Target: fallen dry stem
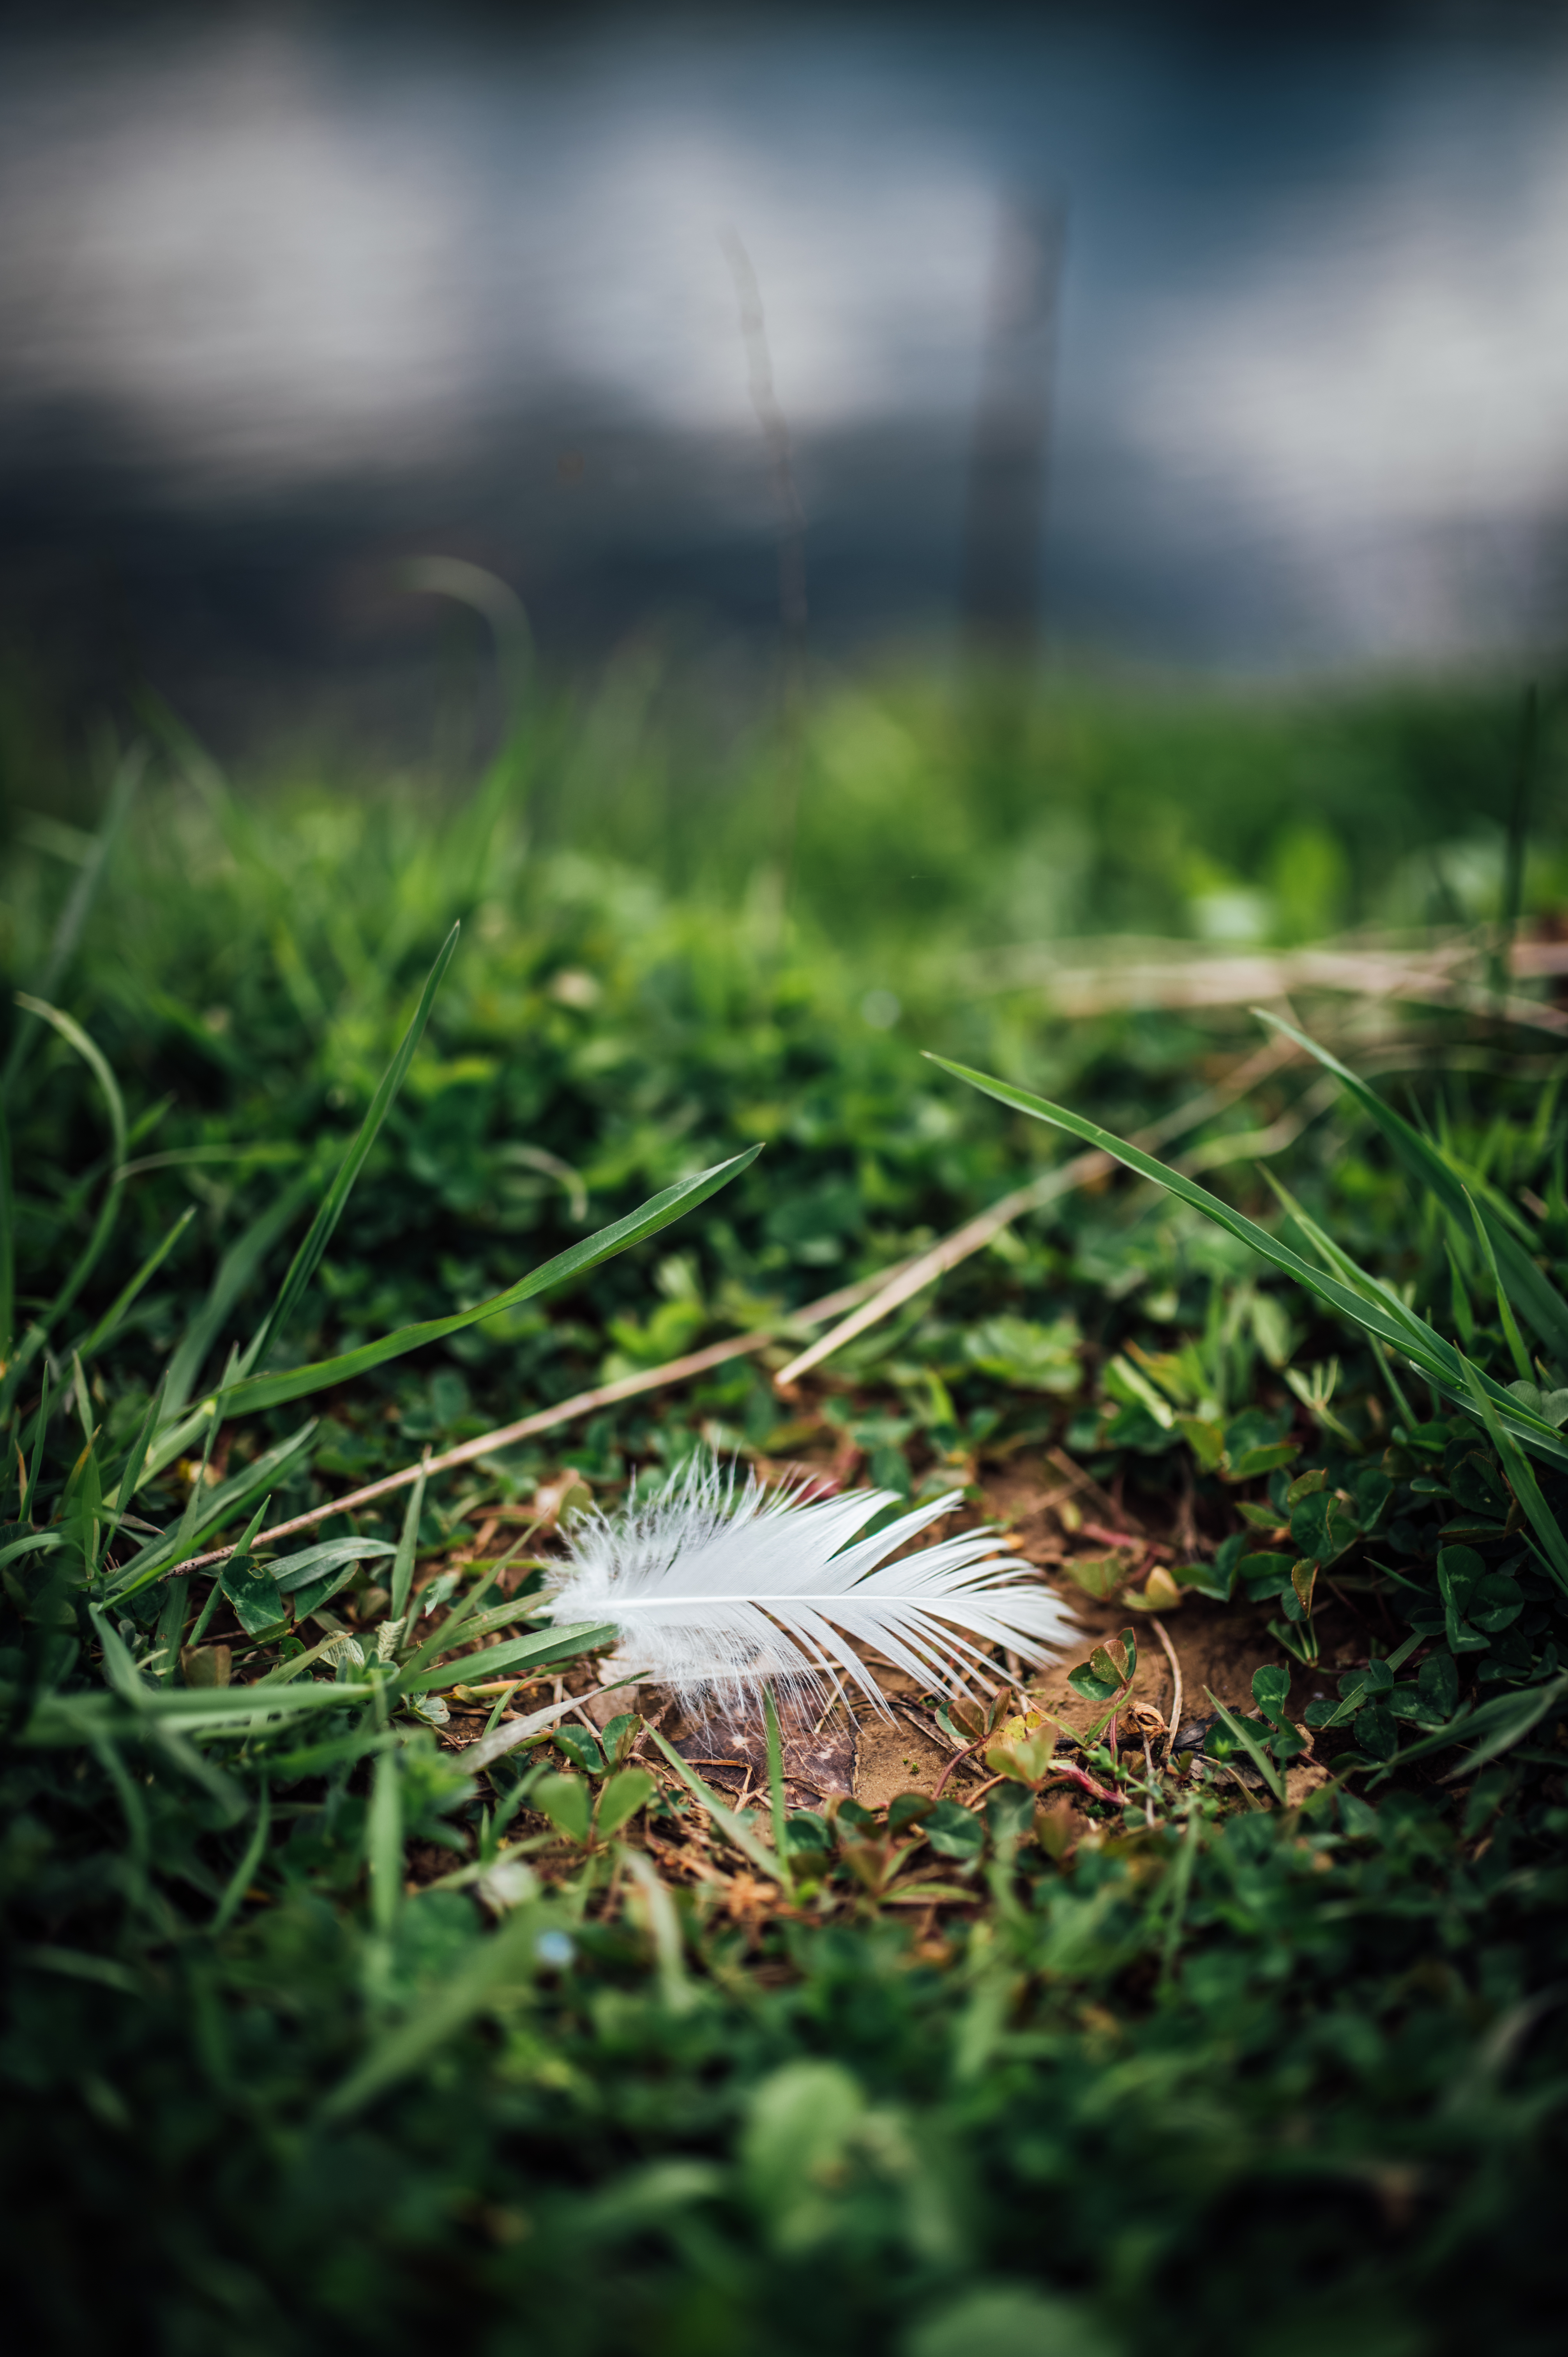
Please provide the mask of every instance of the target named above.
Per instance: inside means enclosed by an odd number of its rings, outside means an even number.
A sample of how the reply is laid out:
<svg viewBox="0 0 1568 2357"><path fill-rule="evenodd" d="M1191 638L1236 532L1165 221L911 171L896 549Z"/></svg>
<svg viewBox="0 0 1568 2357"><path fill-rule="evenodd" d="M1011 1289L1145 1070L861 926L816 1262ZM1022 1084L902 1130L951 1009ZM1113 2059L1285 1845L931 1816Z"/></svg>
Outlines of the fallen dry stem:
<svg viewBox="0 0 1568 2357"><path fill-rule="evenodd" d="M1018 1217L1044 1208L1078 1187L1111 1174L1119 1167L1110 1154L1092 1148L1004 1197L883 1282L880 1289L775 1375L775 1387L785 1392L808 1372L965 1259L983 1249ZM1225 1078L1137 1134L1133 1142L1148 1152L1194 1127L1283 1065L1297 1060L1301 1052L1287 1039L1274 1039L1245 1060Z"/></svg>
<svg viewBox="0 0 1568 2357"><path fill-rule="evenodd" d="M1179 1659L1163 1623L1157 1616L1151 1616L1149 1623L1156 1636L1166 1656L1174 1682L1174 1696L1166 1727L1164 1757L1168 1764L1178 1729L1183 1695L1183 1683Z"/></svg>
<svg viewBox="0 0 1568 2357"><path fill-rule="evenodd" d="M779 1340L775 1329L757 1329L587 1391L396 1472L262 1532L251 1544L257 1549L311 1527L333 1514L353 1511L411 1485L424 1473L428 1480L531 1437L575 1421L603 1406L688 1380L736 1358L761 1351ZM779 1322L786 1326L813 1325L835 1315L885 1282L887 1272L879 1271L789 1314ZM227 1545L180 1564L164 1577L183 1577L226 1561L236 1550Z"/></svg>
<svg viewBox="0 0 1568 2357"><path fill-rule="evenodd" d="M1471 934L1420 948L1313 946L1278 954L1183 955L1174 943L1164 957L1132 958L1103 943L1104 961L1069 965L1048 948L1019 948L971 962L976 981L983 989L1044 988L1058 1017L1079 1018L1129 1006L1212 1008L1273 1001L1305 990L1461 1009L1562 1036L1568 1033L1568 1013L1546 1001L1497 993L1485 971L1493 942ZM1551 979L1568 972L1568 943L1528 941L1511 945L1506 966L1511 979Z"/></svg>

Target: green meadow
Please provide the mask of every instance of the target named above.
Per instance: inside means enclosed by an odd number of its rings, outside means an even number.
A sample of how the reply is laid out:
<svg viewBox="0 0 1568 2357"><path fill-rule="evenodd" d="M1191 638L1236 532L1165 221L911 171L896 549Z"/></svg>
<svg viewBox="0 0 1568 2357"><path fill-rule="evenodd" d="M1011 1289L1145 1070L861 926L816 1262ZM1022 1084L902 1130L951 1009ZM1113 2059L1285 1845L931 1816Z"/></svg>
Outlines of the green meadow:
<svg viewBox="0 0 1568 2357"><path fill-rule="evenodd" d="M521 683L498 739L381 772L341 749L279 755L231 776L162 707L79 735L8 697L0 715L5 1025L0 1307L4 2244L16 2329L40 2347L251 2354L416 2349L896 2357L1279 2357L1556 2350L1568 2116L1568 1116L1553 981L1509 966L1568 899L1568 738L1554 687L1523 716L1517 681L1216 690L1094 674L958 676L909 662L808 681L780 718L639 652L586 685ZM645 1500L703 1455L963 1504L1009 1532L1082 1618L1049 1693L998 1656L992 1705L907 1697L946 1782L803 1802L774 1719L757 1783L717 1790L635 1706L596 1728L568 1716L476 1762L462 1751L594 1684L610 1632L540 1617L574 1512ZM1267 1001L1158 986L1119 1005L1114 975L1322 945L1454 956L1459 989L1295 987ZM781 1390L774 1376L832 1325L811 1305L876 1283L1026 1185L1038 1200ZM1051 1170L1103 1143L1112 1162L1051 1191Z"/></svg>

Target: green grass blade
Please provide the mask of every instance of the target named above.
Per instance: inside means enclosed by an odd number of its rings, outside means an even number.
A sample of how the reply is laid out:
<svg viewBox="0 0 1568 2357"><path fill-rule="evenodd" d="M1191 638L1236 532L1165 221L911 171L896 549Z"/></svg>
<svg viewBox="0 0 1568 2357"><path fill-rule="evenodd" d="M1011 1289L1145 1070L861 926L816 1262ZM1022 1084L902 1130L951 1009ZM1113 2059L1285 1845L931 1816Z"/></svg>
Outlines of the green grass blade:
<svg viewBox="0 0 1568 2357"><path fill-rule="evenodd" d="M763 1693L770 1803L774 1850L788 1872L789 1838L787 1834L782 1739L776 1704L771 1685L764 1684Z"/></svg>
<svg viewBox="0 0 1568 2357"><path fill-rule="evenodd" d="M1417 1189L1434 1194L1462 1226L1468 1226L1469 1208L1464 1182L1446 1160L1414 1126L1385 1103L1365 1082L1294 1025L1262 1009L1255 1009L1261 1020L1288 1037L1338 1079L1382 1133ZM1499 1206L1487 1200L1487 1191L1477 1188L1481 1216L1511 1301L1559 1359L1568 1365L1568 1306L1512 1232Z"/></svg>
<svg viewBox="0 0 1568 2357"><path fill-rule="evenodd" d="M114 1488L105 1494L105 1505L113 1517L106 1536L106 1544L112 1543L140 1479L148 1448L161 1412L162 1388L161 1383L150 1400L141 1426Z"/></svg>
<svg viewBox="0 0 1568 2357"><path fill-rule="evenodd" d="M1199 1211L1353 1326L1400 1352L1438 1390L1469 1413L1474 1400L1460 1353L1369 1277L1363 1294L1320 1272L1258 1225L1188 1178L1087 1119L1033 1093L932 1054L929 1060L1013 1109L1050 1124L1099 1148ZM1525 1444L1540 1455L1568 1464L1568 1439L1489 1378L1478 1376L1495 1410Z"/></svg>
<svg viewBox="0 0 1568 2357"><path fill-rule="evenodd" d="M271 1804L269 1785L263 1781L255 1828L227 1887L209 1927L209 1933L216 1937L226 1929L241 1907L264 1855L270 1828Z"/></svg>
<svg viewBox="0 0 1568 2357"><path fill-rule="evenodd" d="M192 1204L184 1211L101 1318L74 1348L82 1358L91 1357L115 1331L132 1305L174 1248L197 1213L198 1206Z"/></svg>
<svg viewBox="0 0 1568 2357"><path fill-rule="evenodd" d="M276 1485L285 1469L310 1443L318 1421L312 1417L285 1440L276 1445L203 1497L193 1491L196 1511L188 1534L184 1521L178 1530L152 1541L124 1567L111 1593L120 1602L167 1572L181 1547L188 1552L195 1541L248 1505L254 1497ZM158 1451L152 1451L143 1475L145 1480L156 1468ZM218 1422L215 1417L209 1420L214 1430Z"/></svg>
<svg viewBox="0 0 1568 2357"><path fill-rule="evenodd" d="M427 976L415 1012L383 1076L359 1131L285 1275L278 1296L246 1354L246 1365L256 1364L290 1318L316 1271L343 1211L349 1196L403 1081L428 1019L434 999L456 950L461 929L454 924Z"/></svg>
<svg viewBox="0 0 1568 2357"><path fill-rule="evenodd" d="M406 1612L415 1563L418 1535L425 1490L426 1476L423 1464L408 1500L392 1569L390 1594L390 1616L400 1622Z"/></svg>
<svg viewBox="0 0 1568 2357"><path fill-rule="evenodd" d="M1278 1766L1269 1756L1257 1734L1217 1698L1206 1686L1204 1690L1222 1723L1247 1752L1275 1799L1283 1805L1286 1798L1284 1783Z"/></svg>
<svg viewBox="0 0 1568 2357"><path fill-rule="evenodd" d="M289 1402L352 1380L370 1370L499 1314L584 1273L656 1233L707 1199L751 1164L762 1148L756 1146L667 1189L615 1223L551 1260L515 1285L468 1309L403 1328L350 1352L276 1374L250 1377L223 1393L220 1408L225 1415L242 1415Z"/></svg>
<svg viewBox="0 0 1568 2357"><path fill-rule="evenodd" d="M412 1676L400 1673L395 1692L407 1696L439 1692L457 1684L487 1679L504 1674L510 1675L521 1668L567 1658L610 1644L617 1635L616 1624L574 1624L564 1628L504 1642L436 1670L426 1670Z"/></svg>
<svg viewBox="0 0 1568 2357"><path fill-rule="evenodd" d="M438 1627L425 1638L417 1649L407 1654L401 1664L404 1675L416 1673L452 1646L466 1628L471 1636L479 1633L473 1618L483 1597L526 1544L529 1534L526 1531L504 1554L488 1566L482 1577ZM526 1617L520 1608L510 1608L514 1617ZM484 1615L480 1621L489 1621L489 1615Z"/></svg>
<svg viewBox="0 0 1568 2357"><path fill-rule="evenodd" d="M311 1173L302 1171L221 1256L206 1300L187 1329L169 1362L166 1381L166 1419L178 1418L199 1383L204 1364L231 1309L246 1289L274 1245L298 1213L311 1189Z"/></svg>
<svg viewBox="0 0 1568 2357"><path fill-rule="evenodd" d="M396 1749L381 1749L376 1760L367 1825L367 1850L373 1923L380 1935L390 1938L395 1925L402 1896L403 1843L401 1769Z"/></svg>
<svg viewBox="0 0 1568 2357"><path fill-rule="evenodd" d="M1534 1386L1534 1372L1500 1275L1493 1242L1477 1204L1466 1190L1466 1200L1469 1206L1477 1236L1494 1284L1500 1323L1519 1379Z"/></svg>
<svg viewBox="0 0 1568 2357"><path fill-rule="evenodd" d="M313 1585L325 1574L347 1564L357 1564L383 1557L392 1551L386 1542L356 1536L324 1542L272 1564L269 1570L281 1595ZM242 1553L249 1543L248 1537L237 1551Z"/></svg>
<svg viewBox="0 0 1568 2357"><path fill-rule="evenodd" d="M1541 1685L1506 1692L1475 1708L1463 1710L1446 1726L1397 1752L1393 1759L1380 1764L1377 1782L1414 1761L1478 1738L1477 1750L1468 1754L1457 1773L1467 1773L1520 1740L1568 1695L1568 1674L1562 1674Z"/></svg>
<svg viewBox="0 0 1568 2357"><path fill-rule="evenodd" d="M123 1194L122 1183L127 1125L122 1095L114 1075L98 1046L72 1017L40 998L18 992L16 1002L48 1022L88 1064L103 1097L108 1113L112 1136L112 1169L90 1238L40 1324L45 1338L81 1293L103 1251L117 1218Z"/></svg>
<svg viewBox="0 0 1568 2357"><path fill-rule="evenodd" d="M1513 1491L1530 1523L1550 1571L1568 1594L1568 1540L1542 1494L1532 1468L1515 1437L1507 1431L1474 1366L1465 1361L1471 1394L1500 1458Z"/></svg>
<svg viewBox="0 0 1568 2357"><path fill-rule="evenodd" d="M0 1547L0 1567L28 1554L57 1552L64 1545L65 1541L59 1534L51 1531L38 1531L26 1534Z"/></svg>
<svg viewBox="0 0 1568 2357"><path fill-rule="evenodd" d="M46 1361L41 1376L39 1404L35 1415L26 1491L18 1511L18 1521L28 1521L41 1473L50 1401L49 1370Z"/></svg>
<svg viewBox="0 0 1568 2357"><path fill-rule="evenodd" d="M502 1926L483 1940L466 1964L424 1998L406 2019L382 2037L324 2102L319 2117L328 2126L346 2121L393 2084L420 2068L435 2050L484 2007L495 1989L514 1986L531 1978L537 1964L537 1943L542 1932L559 1922L559 1910L545 1900L515 1908Z"/></svg>
<svg viewBox="0 0 1568 2357"><path fill-rule="evenodd" d="M124 1160L127 1126L123 1097L112 1069L97 1044L73 1017L39 997L18 991L16 1003L50 1025L89 1066L104 1099L111 1125L114 1167L117 1171Z"/></svg>
<svg viewBox="0 0 1568 2357"><path fill-rule="evenodd" d="M712 1792L656 1727L650 1727L649 1732L673 1769L734 1846L763 1871L788 1890L790 1886L789 1869L782 1857L774 1853Z"/></svg>
<svg viewBox="0 0 1568 2357"><path fill-rule="evenodd" d="M147 747L139 741L129 748L119 762L92 846L66 900L42 971L38 977L36 997L49 1000L69 968L116 838L146 765ZM0 1106L7 1102L16 1078L38 1028L36 1019L17 1026L0 1080Z"/></svg>
<svg viewBox="0 0 1568 2357"><path fill-rule="evenodd" d="M188 1597L189 1581L187 1576L169 1580L164 1590L165 1598L156 1629L155 1655L150 1665L152 1674L160 1684L170 1684L177 1665Z"/></svg>

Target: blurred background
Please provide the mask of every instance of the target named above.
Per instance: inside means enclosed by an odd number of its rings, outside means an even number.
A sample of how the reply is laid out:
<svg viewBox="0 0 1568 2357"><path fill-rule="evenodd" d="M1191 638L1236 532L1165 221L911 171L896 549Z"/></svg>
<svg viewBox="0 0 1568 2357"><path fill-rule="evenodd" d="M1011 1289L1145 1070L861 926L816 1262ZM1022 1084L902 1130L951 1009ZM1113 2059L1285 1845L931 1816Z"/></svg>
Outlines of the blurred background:
<svg viewBox="0 0 1568 2357"><path fill-rule="evenodd" d="M1560 9L841 6L563 11L253 5L215 10L8 11L0 43L0 499L5 625L96 683L144 670L215 724L251 728L283 678L361 683L429 634L390 589L394 557L433 548L480 561L515 586L547 651L595 654L655 616L722 635L774 624L779 493L751 398L734 241L753 271L804 525L811 633L832 652L918 633L943 641L963 616L1026 627L1038 600L1061 645L1232 672L1502 654L1554 638L1568 594L1568 26Z"/></svg>
<svg viewBox="0 0 1568 2357"><path fill-rule="evenodd" d="M790 703L841 696L824 773L870 792L867 857L938 737L930 684L1009 671L1032 711L1054 680L1057 768L1136 692L1165 699L1129 817L1180 801L1197 840L1161 850L1170 889L1100 913L1245 936L1301 866L1275 821L1318 831L1316 918L1354 918L1414 838L1502 825L1522 677L1552 674L1568 601L1568 17L1530 6L781 6L528 11L465 5L72 8L57 1L0 22L0 747L7 802L70 813L70 757L95 713L126 716L151 690L226 762L367 777L466 775L504 738L525 671L595 700L594 745L535 802L608 810L584 779L646 769L656 704L663 777L746 759ZM1301 700L1396 682L1420 755L1303 752ZM1037 802L1042 760L965 707L944 725L987 772L993 844ZM1082 759L1058 798L1034 928L1086 909ZM703 798L693 783L614 818L614 848L660 857ZM1170 717L1219 694L1236 722L1166 756ZM798 792L799 715L762 798ZM1421 901L1465 914L1455 884Z"/></svg>

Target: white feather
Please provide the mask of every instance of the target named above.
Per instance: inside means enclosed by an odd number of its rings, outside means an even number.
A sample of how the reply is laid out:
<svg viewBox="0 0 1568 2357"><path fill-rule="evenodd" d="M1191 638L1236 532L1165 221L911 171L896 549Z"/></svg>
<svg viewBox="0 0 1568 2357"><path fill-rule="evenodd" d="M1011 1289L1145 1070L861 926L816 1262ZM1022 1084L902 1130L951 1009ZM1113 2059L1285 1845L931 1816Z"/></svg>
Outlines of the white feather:
<svg viewBox="0 0 1568 2357"><path fill-rule="evenodd" d="M970 1531L888 1562L888 1558L961 1501L957 1492L913 1509L869 1537L849 1544L880 1509L899 1502L895 1493L864 1490L802 1503L799 1491L766 1492L752 1477L742 1489L717 1464L695 1461L652 1500L613 1519L595 1512L572 1528L570 1553L557 1577L551 1607L556 1619L615 1622L625 1652L644 1673L676 1688L686 1706L720 1692L734 1701L766 1679L781 1687L842 1690L843 1672L884 1716L891 1716L875 1679L847 1640L872 1646L927 1688L968 1692L964 1669L991 1668L979 1649L1004 1645L1036 1664L1074 1631L1067 1608L1013 1556L995 1551L992 1528Z"/></svg>

